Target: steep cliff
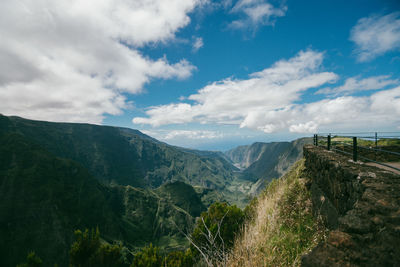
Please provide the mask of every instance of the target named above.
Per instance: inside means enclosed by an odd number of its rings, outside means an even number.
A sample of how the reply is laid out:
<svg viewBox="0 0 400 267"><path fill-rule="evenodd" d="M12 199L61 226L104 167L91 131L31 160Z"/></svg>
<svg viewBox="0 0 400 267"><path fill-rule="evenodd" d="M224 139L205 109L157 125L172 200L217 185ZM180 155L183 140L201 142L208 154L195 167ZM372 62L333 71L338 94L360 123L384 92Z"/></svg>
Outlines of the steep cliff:
<svg viewBox="0 0 400 267"><path fill-rule="evenodd" d="M302 138L289 142L280 142L264 143L258 142L248 146L240 146L224 153L237 167L242 168L242 173L245 178L255 182L250 191L253 195L259 194L266 185L273 178L278 178L285 174L295 162L302 158L303 154L303 146L306 144L312 144L312 138Z"/></svg>
<svg viewBox="0 0 400 267"><path fill-rule="evenodd" d="M306 172L310 180L309 187L311 192L314 214L322 217L326 225L331 231L326 241L321 243L302 259L302 266L400 266L400 248L398 244L400 240L400 176L388 171L368 166L362 163L354 163L347 157L313 146L306 146L304 150Z"/></svg>

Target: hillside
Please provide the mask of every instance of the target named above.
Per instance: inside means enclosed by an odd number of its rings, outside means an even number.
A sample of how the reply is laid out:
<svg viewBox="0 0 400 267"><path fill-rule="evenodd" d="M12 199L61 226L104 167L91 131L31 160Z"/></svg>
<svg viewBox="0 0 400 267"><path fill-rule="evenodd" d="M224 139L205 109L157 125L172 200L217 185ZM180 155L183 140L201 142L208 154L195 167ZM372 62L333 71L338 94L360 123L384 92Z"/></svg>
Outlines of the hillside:
<svg viewBox="0 0 400 267"><path fill-rule="evenodd" d="M397 245L400 239L399 231L400 223L399 217L400 197L400 176L394 172L368 165L360 161L355 163L347 156L314 146L309 145L304 147L304 158L296 163L286 175L271 182L267 187L246 209L248 219L241 233L237 236L233 250L225 256L226 266L302 266L306 267L321 266L398 266L400 262L400 249Z"/></svg>
<svg viewBox="0 0 400 267"><path fill-rule="evenodd" d="M271 179L280 177L287 172L292 165L297 161L302 158L304 145L312 143L312 138L301 138L290 142L281 142L263 143L259 142L246 146L240 146L224 153L234 164L236 166L242 169L242 173L246 178L256 182L254 183L250 192L256 195L262 190Z"/></svg>
<svg viewBox="0 0 400 267"><path fill-rule="evenodd" d="M7 259L4 266L12 266L24 259L27 253L33 250L45 260L45 267L57 263L61 266L67 266L68 249L73 239L73 233L75 229L99 227L103 240L112 243L118 240L133 253L150 242L166 250L186 248L188 243L180 231L189 232L197 216L215 201L227 201L243 207L249 200L248 193L254 190L254 182L246 176L243 180L243 173L254 175L253 169L262 169L262 161L273 170L278 169L298 155L295 144L292 148L278 149L290 145L276 143L258 154L258 161L253 161L247 170L240 172L230 163L230 159L220 152L191 150L168 145L132 129L84 124L54 123L28 120L16 117L0 116L0 159L2 163L0 167L0 233L4 240L0 248L2 257ZM274 157L278 157L283 160L274 161Z"/></svg>
<svg viewBox="0 0 400 267"><path fill-rule="evenodd" d="M302 255L308 252L320 242L325 236L325 230L321 222L314 218L312 211L311 195L306 186L307 180L303 159L295 164L291 170L284 176L270 183L257 198L255 198L247 208L249 218L243 228L244 230L238 235L233 250L226 256L227 266L296 266L300 265Z"/></svg>
<svg viewBox="0 0 400 267"><path fill-rule="evenodd" d="M242 201L246 198L245 194L234 187L227 187L234 183L241 182L235 175L236 168L220 153L185 149L168 145L146 135L139 131L125 128L71 123L57 123L28 120L17 117L6 117L0 115L3 119L8 121L8 131L15 132L27 137L31 140L56 156L73 160L79 163L103 184L109 184L128 185L141 188L156 188L167 182L176 181L181 181L196 187L215 190L224 194L225 200L233 202Z"/></svg>
<svg viewBox="0 0 400 267"><path fill-rule="evenodd" d="M0 120L0 188L0 235L3 239L0 243L0 256L2 260L2 266L14 266L26 257L27 253L33 250L45 260L45 266L51 266L55 263L67 267L68 249L72 242L74 230L94 227L98 226L102 234L102 238L112 243L117 240L133 251L150 242L164 248L183 248L188 245L179 230L187 231L194 222L194 218L205 208L192 186L179 182L167 184L156 190L136 188L122 185L105 185L99 182L79 163L72 160L57 157L25 136L9 130L12 126L7 118L3 117Z"/></svg>

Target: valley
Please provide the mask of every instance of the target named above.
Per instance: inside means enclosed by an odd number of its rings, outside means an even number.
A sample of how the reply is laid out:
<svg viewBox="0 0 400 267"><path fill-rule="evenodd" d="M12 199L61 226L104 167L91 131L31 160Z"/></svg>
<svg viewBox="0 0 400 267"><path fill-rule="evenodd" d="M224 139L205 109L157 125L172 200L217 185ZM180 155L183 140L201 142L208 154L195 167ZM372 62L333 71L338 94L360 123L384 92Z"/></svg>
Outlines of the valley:
<svg viewBox="0 0 400 267"><path fill-rule="evenodd" d="M14 266L24 258L28 252L33 250L46 260L45 267L51 262L64 266L68 260L68 249L73 240L73 230L96 227L101 230L103 240L110 243L118 241L133 252L150 243L166 250L183 250L189 245L183 234L191 232L196 218L214 202L227 202L243 208L273 178L279 178L302 154L301 146L311 140L301 139L292 142L272 143L259 143L225 152L200 151L171 146L132 129L84 124L42 122L13 117L0 116L0 212L0 232L5 241L0 248L3 258L7 259L6 266Z"/></svg>

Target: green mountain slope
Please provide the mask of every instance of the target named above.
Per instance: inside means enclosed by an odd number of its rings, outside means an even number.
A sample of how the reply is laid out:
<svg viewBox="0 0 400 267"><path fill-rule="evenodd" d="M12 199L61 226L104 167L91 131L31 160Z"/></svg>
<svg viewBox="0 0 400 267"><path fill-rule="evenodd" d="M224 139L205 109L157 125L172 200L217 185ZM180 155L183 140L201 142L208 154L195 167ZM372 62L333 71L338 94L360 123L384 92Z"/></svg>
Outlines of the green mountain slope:
<svg viewBox="0 0 400 267"><path fill-rule="evenodd" d="M303 146L312 142L312 138L302 138L289 142L280 142L264 143L258 142L248 146L240 146L224 153L237 167L242 169L243 176L256 182L250 191L251 193L256 194L273 178L278 178L285 174L294 163L302 157Z"/></svg>
<svg viewBox="0 0 400 267"><path fill-rule="evenodd" d="M68 247L72 240L73 230L77 228L99 226L107 235L118 236L118 224L112 219L118 216L118 205L113 207L112 194L107 194L107 189L90 176L86 170L78 164L69 160L59 159L15 133L3 134L0 138L0 159L2 163L0 169L0 235L2 239L0 243L0 250L3 266L14 266L21 259L26 257L27 252L35 250L46 258L54 260L59 259L62 263L67 259Z"/></svg>
<svg viewBox="0 0 400 267"><path fill-rule="evenodd" d="M217 154L203 153L174 147L158 141L135 130L123 128L84 124L62 123L54 123L28 120L16 117L8 117L12 124L11 129L16 132L28 137L45 148L56 156L75 160L88 169L91 174L104 183L113 183L145 188L150 187L154 188L170 181L182 181L192 185L221 190L235 178L233 172L235 168L225 159Z"/></svg>
<svg viewBox="0 0 400 267"><path fill-rule="evenodd" d="M72 160L58 157L24 135L14 131L13 125L7 117L0 117L0 178L0 235L2 239L0 243L1 266L14 266L25 259L28 252L35 251L44 261L46 267L57 263L61 266L68 266L68 251L73 239L73 230L99 226L103 239L109 242L120 240L127 247L133 251L151 242L165 248L183 248L188 245L180 231L188 232L198 214L205 209L199 197L191 186L180 182L167 184L156 190L136 188L122 185L104 185L96 179L79 163Z"/></svg>

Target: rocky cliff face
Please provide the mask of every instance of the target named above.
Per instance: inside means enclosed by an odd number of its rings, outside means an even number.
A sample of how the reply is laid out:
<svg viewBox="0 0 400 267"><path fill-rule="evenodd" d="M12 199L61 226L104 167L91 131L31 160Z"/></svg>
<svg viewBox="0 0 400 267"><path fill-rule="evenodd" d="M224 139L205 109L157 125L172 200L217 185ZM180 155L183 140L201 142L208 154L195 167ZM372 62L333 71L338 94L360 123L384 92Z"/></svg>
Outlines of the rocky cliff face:
<svg viewBox="0 0 400 267"><path fill-rule="evenodd" d="M271 143L267 143L257 142L250 145L239 146L226 152L225 154L235 165L237 167L243 170L249 167L251 164L260 159L261 155L267 150L271 150L278 144L277 142ZM289 142L279 142L285 145L289 144Z"/></svg>
<svg viewBox="0 0 400 267"><path fill-rule="evenodd" d="M306 169L310 178L309 186L312 196L314 213L322 217L328 227L331 231L326 241L320 244L302 259L302 266L400 266L400 248L398 244L400 240L400 176L388 171L352 162L347 157L312 146L305 146L304 151Z"/></svg>

